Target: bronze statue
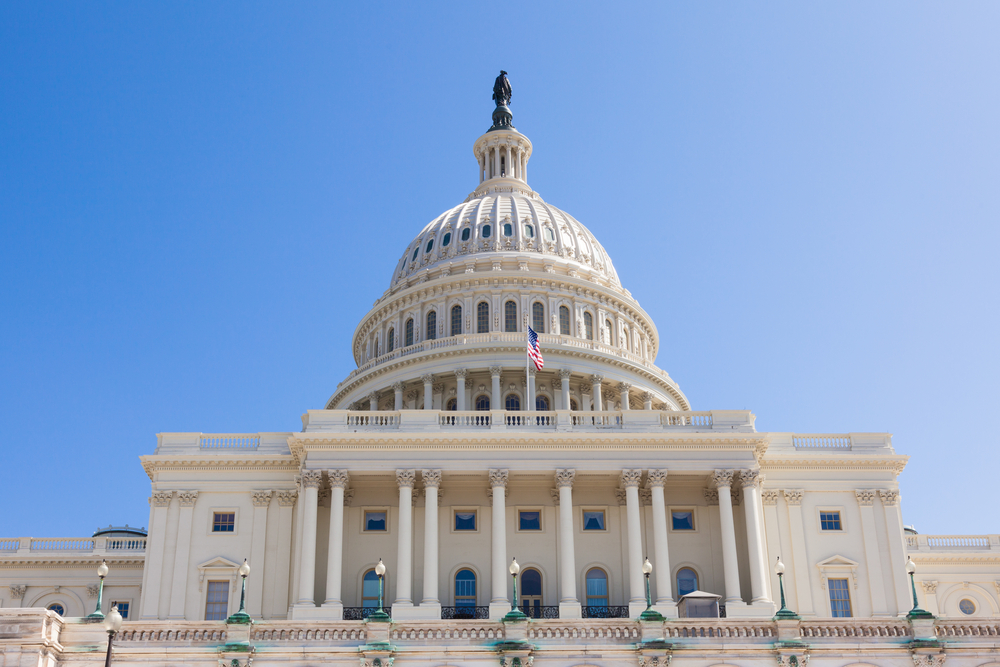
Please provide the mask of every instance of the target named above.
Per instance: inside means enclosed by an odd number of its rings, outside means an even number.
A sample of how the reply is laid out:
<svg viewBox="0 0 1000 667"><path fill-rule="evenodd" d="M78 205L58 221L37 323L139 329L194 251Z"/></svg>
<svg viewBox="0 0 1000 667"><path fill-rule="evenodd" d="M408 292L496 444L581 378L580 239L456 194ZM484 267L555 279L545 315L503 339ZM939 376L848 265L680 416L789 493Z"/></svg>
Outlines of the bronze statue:
<svg viewBox="0 0 1000 667"><path fill-rule="evenodd" d="M493 94L492 98L495 102L497 106L505 106L509 104L511 97L511 88L510 83L506 76L506 71L501 70L500 75L496 78L493 90Z"/></svg>

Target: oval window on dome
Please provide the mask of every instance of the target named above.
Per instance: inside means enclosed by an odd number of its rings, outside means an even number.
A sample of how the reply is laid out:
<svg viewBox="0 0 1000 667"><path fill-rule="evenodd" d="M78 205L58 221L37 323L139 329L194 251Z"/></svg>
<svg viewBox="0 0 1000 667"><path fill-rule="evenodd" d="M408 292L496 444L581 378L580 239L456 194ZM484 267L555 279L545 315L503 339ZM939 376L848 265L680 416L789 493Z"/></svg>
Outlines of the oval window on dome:
<svg viewBox="0 0 1000 667"><path fill-rule="evenodd" d="M442 242L442 247L447 247L450 243L451 237L451 233L449 232L444 235Z"/></svg>
<svg viewBox="0 0 1000 667"><path fill-rule="evenodd" d="M470 232L471 234L470 228L466 228L462 230L461 239L463 241L468 241L470 237Z"/></svg>
<svg viewBox="0 0 1000 667"><path fill-rule="evenodd" d="M419 247L415 248L413 253L411 257L411 261L416 261L419 251Z"/></svg>
<svg viewBox="0 0 1000 667"><path fill-rule="evenodd" d="M534 233L533 226L531 225L526 225L525 228L525 234L527 238L532 238L534 237Z"/></svg>
<svg viewBox="0 0 1000 667"><path fill-rule="evenodd" d="M505 237L509 237L512 236L512 226L510 223L506 223L503 227L503 233Z"/></svg>
<svg viewBox="0 0 1000 667"><path fill-rule="evenodd" d="M485 238L489 238L491 234L491 226L489 225L484 225L482 229L482 237Z"/></svg>
<svg viewBox="0 0 1000 667"><path fill-rule="evenodd" d="M433 248L434 242L433 238L429 240L426 246L425 253L430 253Z"/></svg>

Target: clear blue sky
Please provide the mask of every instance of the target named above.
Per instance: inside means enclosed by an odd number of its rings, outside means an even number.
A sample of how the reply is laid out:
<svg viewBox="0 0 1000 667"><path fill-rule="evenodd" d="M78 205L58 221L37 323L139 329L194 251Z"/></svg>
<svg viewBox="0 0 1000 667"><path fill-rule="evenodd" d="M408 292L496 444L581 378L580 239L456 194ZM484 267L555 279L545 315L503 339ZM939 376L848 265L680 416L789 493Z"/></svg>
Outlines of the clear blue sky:
<svg viewBox="0 0 1000 667"><path fill-rule="evenodd" d="M602 240L625 283L660 328L659 364L676 378L696 409L752 409L760 430L812 432L890 431L897 451L913 457L902 477L904 520L929 533L1000 533L995 513L1000 359L997 351L1000 219L1000 3L811 3L336 3L2 3L0 10L0 425L4 484L0 488L0 536L82 536L107 523L147 525L149 484L137 457L153 451L158 431L298 431L303 411L320 407L353 366L349 351L353 327L382 293L405 246L430 219L462 200L478 184L471 143L490 125L492 81L501 67L510 73L515 125L535 143L529 182L546 200L574 214Z"/></svg>

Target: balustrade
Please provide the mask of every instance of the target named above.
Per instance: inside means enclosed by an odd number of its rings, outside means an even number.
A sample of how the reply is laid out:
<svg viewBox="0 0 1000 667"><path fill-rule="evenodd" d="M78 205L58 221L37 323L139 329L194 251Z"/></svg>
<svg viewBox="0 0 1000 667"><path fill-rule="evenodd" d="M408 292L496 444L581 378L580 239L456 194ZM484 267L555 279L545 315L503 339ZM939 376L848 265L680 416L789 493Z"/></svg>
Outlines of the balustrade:
<svg viewBox="0 0 1000 667"><path fill-rule="evenodd" d="M470 619L487 620L489 617L489 606L445 606L441 608L441 619L445 620L460 619Z"/></svg>
<svg viewBox="0 0 1000 667"><path fill-rule="evenodd" d="M199 444L202 449L231 449L252 450L257 449L260 443L260 438L259 434L202 434L199 439Z"/></svg>
<svg viewBox="0 0 1000 667"><path fill-rule="evenodd" d="M31 538L30 547L32 551L91 551L94 547L94 540L91 538Z"/></svg>
<svg viewBox="0 0 1000 667"><path fill-rule="evenodd" d="M842 435L819 434L797 435L792 438L795 449L825 449L850 450L852 445L850 436Z"/></svg>

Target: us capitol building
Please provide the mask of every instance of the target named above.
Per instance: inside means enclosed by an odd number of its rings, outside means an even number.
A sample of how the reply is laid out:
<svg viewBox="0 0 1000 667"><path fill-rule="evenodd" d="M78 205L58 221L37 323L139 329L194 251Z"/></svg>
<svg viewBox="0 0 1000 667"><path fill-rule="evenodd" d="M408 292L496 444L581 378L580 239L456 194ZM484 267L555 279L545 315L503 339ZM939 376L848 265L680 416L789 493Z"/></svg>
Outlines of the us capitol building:
<svg viewBox="0 0 1000 667"><path fill-rule="evenodd" d="M531 190L527 175L534 144L512 125L509 82L502 73L494 88L493 126L472 145L479 185L464 201L432 220L404 248L386 290L357 326L350 346L357 366L320 408L305 412L300 433L163 433L141 463L151 482L149 531L111 527L86 538L0 538L0 666L98 665L105 660L113 606L125 618L113 638L112 663L140 667L273 665L563 667L639 666L922 667L1000 665L1000 536L927 536L902 525L898 477L907 462L884 433L807 434L758 432L750 411L695 411L677 383L655 364L660 344L656 324L622 284L607 251L584 225ZM544 366L526 363L527 327L537 332Z"/></svg>

